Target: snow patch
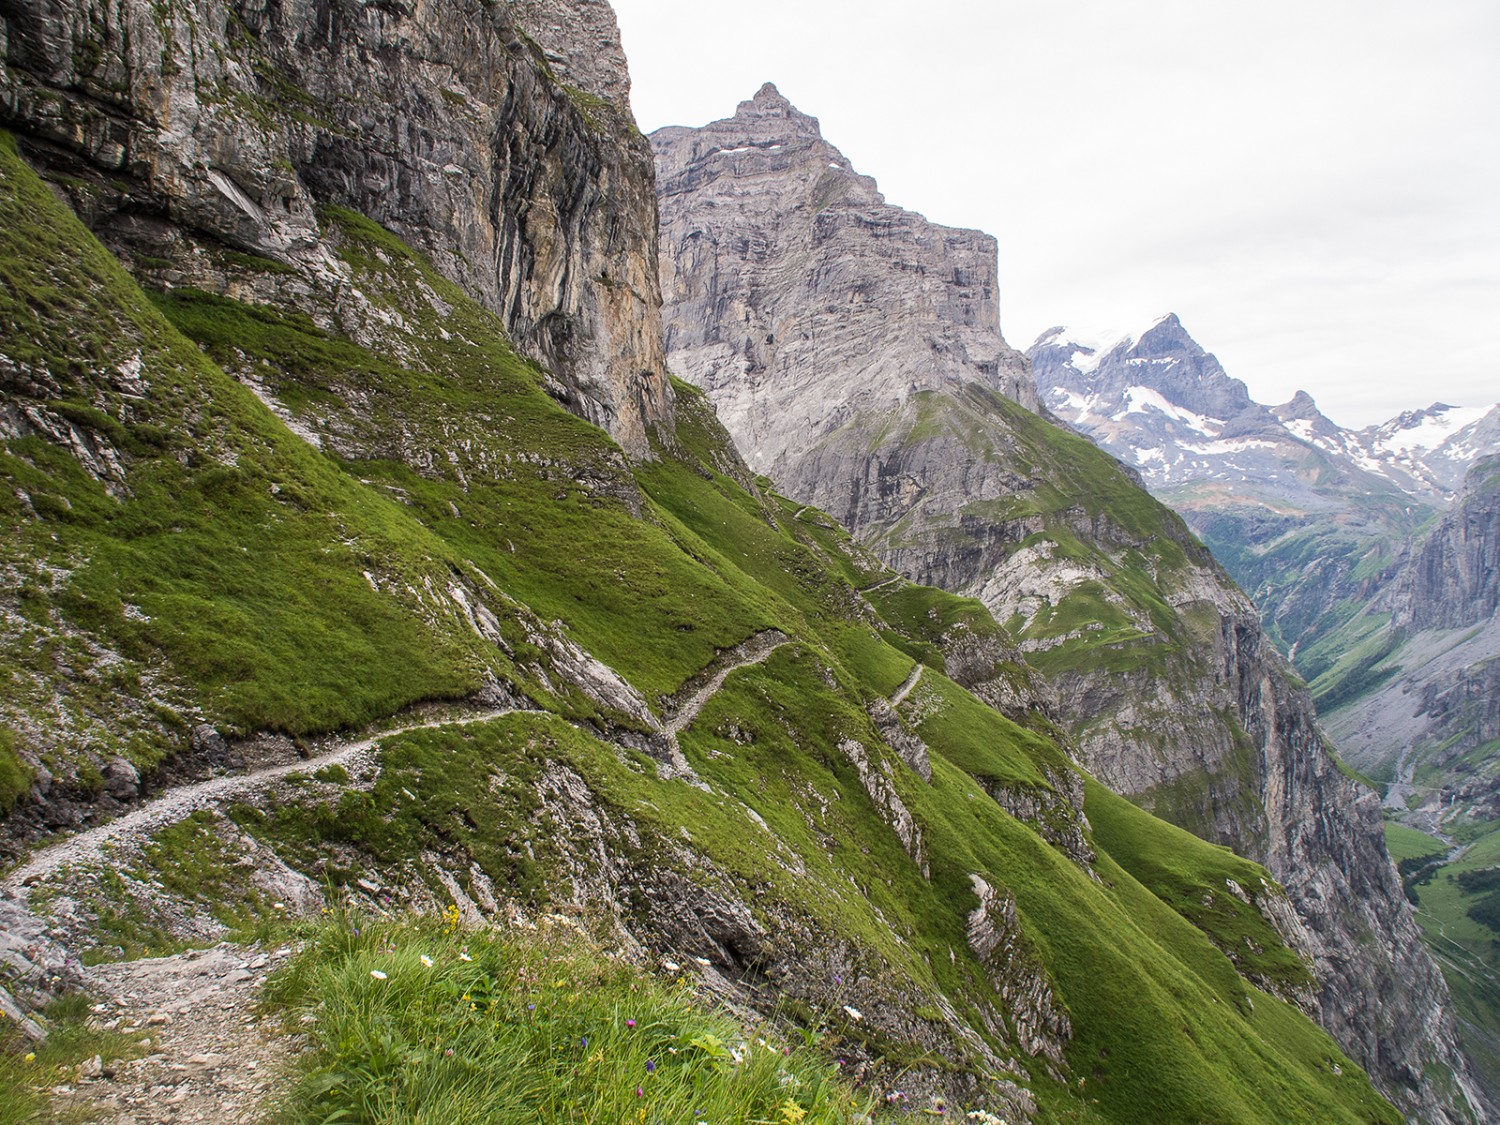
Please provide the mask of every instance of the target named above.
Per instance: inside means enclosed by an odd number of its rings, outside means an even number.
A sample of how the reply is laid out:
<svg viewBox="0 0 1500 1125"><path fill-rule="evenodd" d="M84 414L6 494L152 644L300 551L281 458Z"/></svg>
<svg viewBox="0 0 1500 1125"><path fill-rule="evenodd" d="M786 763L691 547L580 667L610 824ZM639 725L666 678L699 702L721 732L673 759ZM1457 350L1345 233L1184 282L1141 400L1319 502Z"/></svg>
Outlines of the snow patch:
<svg viewBox="0 0 1500 1125"><path fill-rule="evenodd" d="M1430 451L1438 448L1462 429L1479 421L1496 408L1492 405L1471 408L1450 407L1438 412L1425 414L1414 426L1377 437L1373 444L1378 451L1409 454L1415 451Z"/></svg>
<svg viewBox="0 0 1500 1125"><path fill-rule="evenodd" d="M1205 437L1212 437L1221 431L1225 423L1220 420L1208 418L1173 403L1153 389L1137 385L1126 389L1124 408L1112 417L1112 421L1124 421L1129 414L1144 414L1154 410L1183 424L1190 429Z"/></svg>

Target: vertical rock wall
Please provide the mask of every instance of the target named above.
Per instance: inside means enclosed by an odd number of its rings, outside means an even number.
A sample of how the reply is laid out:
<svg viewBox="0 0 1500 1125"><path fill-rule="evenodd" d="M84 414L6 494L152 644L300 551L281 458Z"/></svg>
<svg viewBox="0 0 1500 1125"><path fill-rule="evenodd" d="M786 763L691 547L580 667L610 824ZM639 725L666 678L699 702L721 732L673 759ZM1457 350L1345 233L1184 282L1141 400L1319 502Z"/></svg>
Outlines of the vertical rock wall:
<svg viewBox="0 0 1500 1125"><path fill-rule="evenodd" d="M650 150L628 116L623 60L607 4L581 3L582 21L569 24L565 4L498 5L475 0L374 5L342 0L62 0L44 5L0 2L0 124L16 133L28 157L50 174L100 236L156 284L217 285L202 249L224 246L277 259L296 270L303 284L328 282L316 210L338 204L371 216L429 254L440 270L503 316L517 347L551 370L567 406L607 428L633 455L647 455L651 428L670 424L671 408L661 344L655 241L656 213Z"/></svg>

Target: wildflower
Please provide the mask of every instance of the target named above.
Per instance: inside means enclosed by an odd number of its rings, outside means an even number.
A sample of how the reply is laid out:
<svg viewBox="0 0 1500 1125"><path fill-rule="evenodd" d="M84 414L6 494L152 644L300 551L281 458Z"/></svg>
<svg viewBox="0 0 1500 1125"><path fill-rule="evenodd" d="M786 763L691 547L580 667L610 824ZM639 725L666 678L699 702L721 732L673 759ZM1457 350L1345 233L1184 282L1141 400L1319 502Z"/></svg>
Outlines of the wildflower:
<svg viewBox="0 0 1500 1125"><path fill-rule="evenodd" d="M473 958L468 954L466 950L461 950L458 955L460 960L464 962L472 962Z"/></svg>
<svg viewBox="0 0 1500 1125"><path fill-rule="evenodd" d="M587 1037L581 1037L581 1046L584 1050L588 1048L589 1041Z"/></svg>
<svg viewBox="0 0 1500 1125"><path fill-rule="evenodd" d="M643 1097L644 1091L642 1087L638 1085L635 1090L636 1097Z"/></svg>
<svg viewBox="0 0 1500 1125"><path fill-rule="evenodd" d="M857 1009L849 1005L844 1005L843 1010L848 1014L850 1018L856 1021L860 1021L863 1017L861 1012Z"/></svg>
<svg viewBox="0 0 1500 1125"><path fill-rule="evenodd" d="M28 1052L24 1057L24 1061L28 1063L35 1061L36 1057L35 1052Z"/></svg>
<svg viewBox="0 0 1500 1125"><path fill-rule="evenodd" d="M530 1003L526 1006L528 1011L534 1011L536 1006L535 1003Z"/></svg>
<svg viewBox="0 0 1500 1125"><path fill-rule="evenodd" d="M695 957L694 959L700 966L707 967L711 965L710 960L702 957Z"/></svg>
<svg viewBox="0 0 1500 1125"><path fill-rule="evenodd" d="M842 986L843 983L841 975L835 975L833 979L834 983L838 986Z"/></svg>
<svg viewBox="0 0 1500 1125"><path fill-rule="evenodd" d="M625 1022L626 1026L633 1029L636 1025L636 1021L633 1019L627 1019Z"/></svg>
<svg viewBox="0 0 1500 1125"><path fill-rule="evenodd" d="M387 974L380 970L371 969L370 972L371 977L377 980L387 980Z"/></svg>
<svg viewBox="0 0 1500 1125"><path fill-rule="evenodd" d="M420 958L422 965L429 968L433 967L434 963L433 959L429 955L423 954Z"/></svg>
<svg viewBox="0 0 1500 1125"><path fill-rule="evenodd" d="M447 1048L444 1052L444 1057L453 1057L455 1053L452 1048Z"/></svg>
<svg viewBox="0 0 1500 1125"><path fill-rule="evenodd" d="M648 1058L645 1065L648 1072L654 1072L656 1068L656 1065L653 1059Z"/></svg>

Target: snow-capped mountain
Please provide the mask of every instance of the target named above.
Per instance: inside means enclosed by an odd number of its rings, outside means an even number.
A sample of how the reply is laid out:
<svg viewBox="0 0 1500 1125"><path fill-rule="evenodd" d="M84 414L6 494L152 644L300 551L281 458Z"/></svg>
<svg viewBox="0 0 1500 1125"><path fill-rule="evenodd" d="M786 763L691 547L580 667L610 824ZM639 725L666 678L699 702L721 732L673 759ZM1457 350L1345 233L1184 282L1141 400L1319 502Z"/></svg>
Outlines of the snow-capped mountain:
<svg viewBox="0 0 1500 1125"><path fill-rule="evenodd" d="M1476 458L1500 449L1500 404L1466 408L1439 403L1358 431L1340 427L1320 412L1311 396L1301 390L1288 404L1266 406L1253 402L1244 383L1227 375L1217 359L1191 338L1175 315L1169 313L1141 332L1085 332L1059 327L1044 333L1030 349L1040 398L1050 410L1141 471L1151 488L1161 490L1213 481L1234 481L1300 497L1303 504L1330 493L1327 473L1331 467L1340 477L1339 485L1381 490L1381 482L1432 506L1447 507Z"/></svg>
<svg viewBox="0 0 1500 1125"><path fill-rule="evenodd" d="M1500 406L1461 408L1440 403L1361 430L1344 429L1325 416L1305 391L1277 407L1261 405L1169 313L1140 332L1087 333L1060 327L1044 333L1029 350L1042 404L1140 472L1149 489L1180 512L1261 607L1274 634L1291 652L1342 624L1354 605L1370 598L1403 561L1415 536L1452 502L1475 458L1500 451Z"/></svg>

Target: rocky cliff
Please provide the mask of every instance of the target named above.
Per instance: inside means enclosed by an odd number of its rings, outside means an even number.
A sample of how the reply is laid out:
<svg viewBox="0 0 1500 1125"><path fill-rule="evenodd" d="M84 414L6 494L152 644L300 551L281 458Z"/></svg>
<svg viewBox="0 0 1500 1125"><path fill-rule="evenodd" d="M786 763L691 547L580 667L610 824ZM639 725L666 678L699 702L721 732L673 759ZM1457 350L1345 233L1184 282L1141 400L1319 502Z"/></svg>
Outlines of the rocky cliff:
<svg viewBox="0 0 1500 1125"><path fill-rule="evenodd" d="M575 412L606 427L631 454L649 453L648 430L670 421L652 254L656 218L649 150L629 118L624 64L607 4L563 5L544 3L367 4L344 0L289 4L234 0L131 0L127 3L0 4L0 118L96 232L152 285L228 289L221 250L269 257L289 271L259 280L262 298L326 287L335 254L320 236L319 208L344 205L374 218L428 253L441 271L499 314L517 345L553 373L558 396Z"/></svg>
<svg viewBox="0 0 1500 1125"><path fill-rule="evenodd" d="M884 288L890 258L787 233L839 227L840 219L783 221L838 197L847 176L804 117L767 87L728 121L655 133L663 223L662 272L670 363L707 391L751 463L772 470L793 496L828 510L891 566L917 580L981 598L1055 688L1060 718L1088 770L1154 811L1265 862L1287 886L1316 964L1319 1015L1411 1112L1461 1121L1464 1099L1427 1078L1431 1064L1463 1076L1442 979L1425 951L1384 847L1377 800L1341 774L1316 731L1310 706L1262 635L1256 611L1175 516L1155 504L1117 463L1049 424L1003 393L988 369L952 369L945 348L932 346L931 305L911 311L907 287ZM785 328L825 314L859 330L872 323L889 348L916 361L918 373L888 381L837 326L795 334L796 347L780 350ZM1200 392L1202 410L1242 424L1276 422L1225 379L1211 384L1207 356L1184 380ZM1172 322L1144 341L1143 362L1166 360L1180 326ZM920 276L967 276L963 243L948 270L929 265ZM968 330L967 305L959 305L948 332ZM787 292L799 292L807 308L787 310ZM1007 352L1004 372L1025 372Z"/></svg>
<svg viewBox="0 0 1500 1125"><path fill-rule="evenodd" d="M1500 457L1491 457L1473 466L1458 501L1413 556L1397 587L1395 626L1408 629L1456 629L1492 619L1500 605Z"/></svg>
<svg viewBox="0 0 1500 1125"><path fill-rule="evenodd" d="M822 138L817 120L797 110L769 83L728 118L699 129L667 128L653 134L662 204L662 281L672 296L665 329L674 372L709 390L717 410L738 439L751 466L800 495L804 460L810 449L862 411L887 411L923 391L976 383L1035 408L1035 393L1020 356L1000 337L996 242L981 232L940 227L913 213L886 204L870 178L859 174L841 153ZM805 375L812 366L836 362L858 392L832 400Z"/></svg>

